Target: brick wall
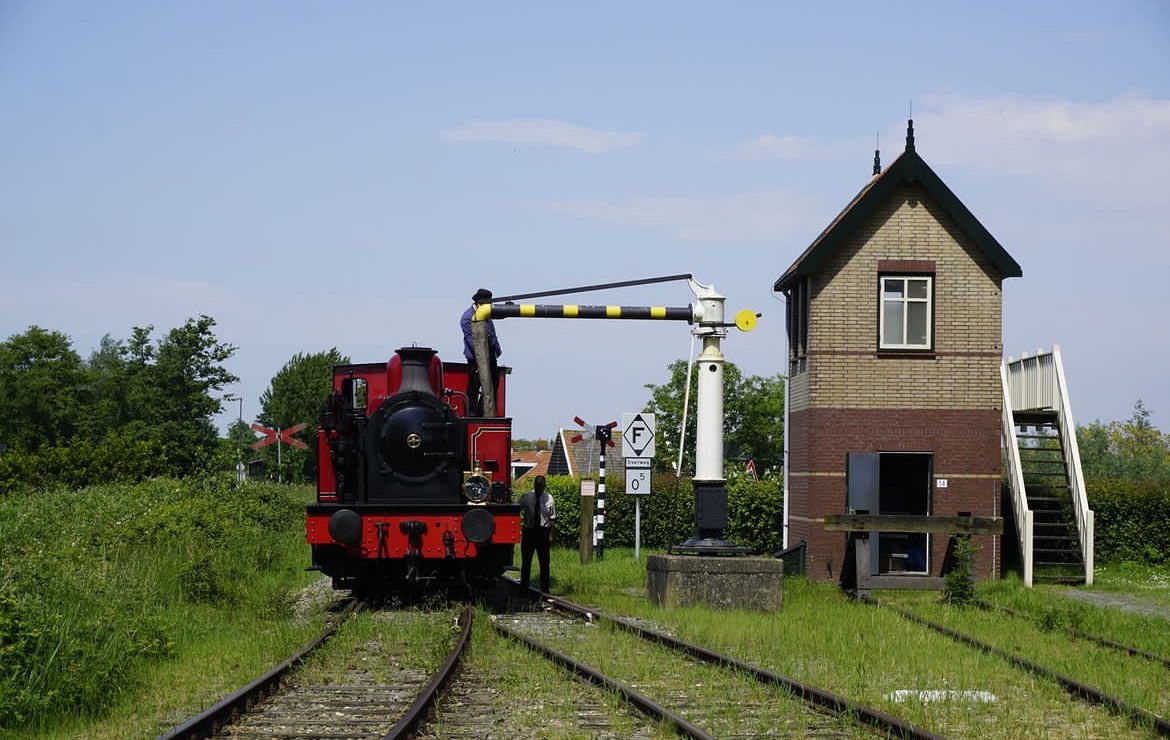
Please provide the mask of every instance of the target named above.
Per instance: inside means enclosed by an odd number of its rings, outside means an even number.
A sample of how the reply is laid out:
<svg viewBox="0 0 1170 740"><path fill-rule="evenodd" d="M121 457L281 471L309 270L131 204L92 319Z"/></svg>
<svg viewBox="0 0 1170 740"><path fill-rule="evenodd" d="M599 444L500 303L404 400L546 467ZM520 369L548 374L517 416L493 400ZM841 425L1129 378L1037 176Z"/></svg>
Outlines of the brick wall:
<svg viewBox="0 0 1170 740"><path fill-rule="evenodd" d="M807 386L798 389L808 397L792 394L793 406L871 407L997 408L1000 400L998 368L1002 350L1002 297L999 279L989 261L918 186L902 185L811 279ZM900 262L919 266L927 262L935 265L933 288L933 353L929 357L900 358L878 353L878 264Z"/></svg>
<svg viewBox="0 0 1170 740"><path fill-rule="evenodd" d="M947 489L932 488L932 513L950 516L962 511L981 516L999 515L1000 437L1001 280L990 262L918 186L904 184L846 241L811 280L807 370L791 378L789 405L789 543L808 541L808 574L815 579L838 579L846 542L845 534L825 532L818 521L823 515L846 511L846 457L848 452L916 452L933 454L933 478L947 478ZM933 263L933 352L911 355L878 351L879 269L928 270ZM993 577L1000 561L999 537L976 537L978 576ZM939 575L948 538L932 535L931 573Z"/></svg>
<svg viewBox="0 0 1170 740"><path fill-rule="evenodd" d="M931 487L931 513L949 517L966 511L976 516L1000 516L1000 418L998 412L973 410L810 409L790 414L789 427L793 442L790 448L789 496L790 506L790 545L802 539L808 540L809 577L826 578L831 564L836 576L845 553L845 537L840 533L826 533L818 521L826 515L846 513L846 464L848 452L905 452L930 453L933 457L933 480L947 479L947 488ZM976 569L980 578L992 577L1000 559L999 538L979 537ZM947 537L934 535L932 547L932 574L940 575Z"/></svg>

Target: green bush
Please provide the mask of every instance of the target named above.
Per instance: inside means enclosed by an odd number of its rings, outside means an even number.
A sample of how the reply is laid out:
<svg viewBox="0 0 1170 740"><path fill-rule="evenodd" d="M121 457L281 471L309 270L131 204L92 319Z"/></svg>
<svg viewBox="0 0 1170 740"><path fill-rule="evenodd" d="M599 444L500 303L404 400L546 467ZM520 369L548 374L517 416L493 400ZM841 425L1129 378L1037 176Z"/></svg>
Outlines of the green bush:
<svg viewBox="0 0 1170 740"><path fill-rule="evenodd" d="M1087 494L1090 508L1094 510L1095 552L1096 559L1102 562L1130 561L1157 564L1170 562L1170 486L1165 481L1122 477L1097 477L1086 480Z"/></svg>
<svg viewBox="0 0 1170 740"><path fill-rule="evenodd" d="M100 713L113 699L136 688L146 665L173 655L177 636L185 632L189 608L234 608L249 613L268 613L301 572L303 563L303 503L290 488L267 485L237 486L226 480L177 481L158 478L138 485L116 484L80 490L24 491L0 498L0 681L0 728L42 724L54 716Z"/></svg>
<svg viewBox="0 0 1170 740"><path fill-rule="evenodd" d="M15 449L0 454L0 495L18 490L60 488L77 488L100 482L107 483L132 482L163 474L168 470L163 447L160 443L135 437L125 430L110 432L99 444L77 440L60 445L43 447L34 452Z"/></svg>
<svg viewBox="0 0 1170 740"><path fill-rule="evenodd" d="M740 479L728 482L729 519L726 538L737 544L750 547L760 554L770 554L782 548L783 491L779 481L752 481ZM644 548L661 549L681 543L695 535L695 515L693 485L690 479L657 473L652 476L651 493L641 497L641 543ZM633 547L635 538L635 496L625 494L625 480L616 476L606 476L605 543L612 547ZM547 490L553 495L557 507L556 540L562 543L578 541L580 529L580 480L574 477L556 476L548 478Z"/></svg>
<svg viewBox="0 0 1170 740"><path fill-rule="evenodd" d="M976 590L974 576L974 566L976 549L969 536L961 535L953 538L953 551L954 565L944 577L944 585L943 600L947 603L959 606L971 605L976 599Z"/></svg>

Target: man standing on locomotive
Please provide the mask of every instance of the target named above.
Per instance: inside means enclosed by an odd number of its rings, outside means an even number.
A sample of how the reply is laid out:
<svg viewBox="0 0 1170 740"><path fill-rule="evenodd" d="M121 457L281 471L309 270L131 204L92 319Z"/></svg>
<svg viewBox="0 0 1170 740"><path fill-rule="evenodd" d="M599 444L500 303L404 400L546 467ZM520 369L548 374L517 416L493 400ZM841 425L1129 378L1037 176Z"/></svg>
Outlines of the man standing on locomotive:
<svg viewBox="0 0 1170 740"><path fill-rule="evenodd" d="M523 494L519 501L524 517L524 522L521 532L521 575L520 580L523 587L528 588L530 581L532 555L536 552L540 566L540 591L548 594L550 586L550 548L556 516L555 503L551 495L545 493L546 479L542 474L535 478L533 491Z"/></svg>
<svg viewBox="0 0 1170 740"><path fill-rule="evenodd" d="M467 416L478 416L484 414L484 406L481 390L481 372L479 359L487 359L485 364L489 371L489 389L492 399L490 415L495 415L494 393L498 387L498 367L497 360L502 352L496 334L493 322L490 318L482 322L484 332L486 336L487 358L477 358L473 324L473 316L480 305L492 303L492 291L480 287L472 297L472 304L462 315L460 323L463 334L463 348L464 356L469 366L469 374L467 392Z"/></svg>

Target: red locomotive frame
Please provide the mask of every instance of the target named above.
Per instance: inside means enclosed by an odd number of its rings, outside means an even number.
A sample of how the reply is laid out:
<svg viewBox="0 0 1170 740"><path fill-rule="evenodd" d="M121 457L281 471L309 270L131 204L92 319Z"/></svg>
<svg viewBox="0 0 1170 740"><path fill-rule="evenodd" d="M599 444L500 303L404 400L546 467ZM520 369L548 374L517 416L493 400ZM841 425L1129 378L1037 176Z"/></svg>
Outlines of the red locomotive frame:
<svg viewBox="0 0 1170 740"><path fill-rule="evenodd" d="M412 347L399 349L388 362L335 366L332 393L321 418L317 441L319 466L317 501L306 512L306 538L312 550L313 567L333 577L333 587L366 590L396 590L431 582L460 583L473 587L486 586L512 564L514 545L520 541L520 506L511 501L511 419L505 416L507 368L501 368L496 390L498 417L467 417L468 364L441 362L432 349Z"/></svg>

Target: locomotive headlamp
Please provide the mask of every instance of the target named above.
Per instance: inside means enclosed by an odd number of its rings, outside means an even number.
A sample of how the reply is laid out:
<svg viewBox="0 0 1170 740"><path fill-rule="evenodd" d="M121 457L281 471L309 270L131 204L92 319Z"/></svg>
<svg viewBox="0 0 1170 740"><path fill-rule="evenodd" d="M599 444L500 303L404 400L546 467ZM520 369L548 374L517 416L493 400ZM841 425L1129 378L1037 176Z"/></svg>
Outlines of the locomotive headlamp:
<svg viewBox="0 0 1170 740"><path fill-rule="evenodd" d="M486 502L489 496L491 487L490 482L485 476L479 473L467 473L463 485L463 492L466 499L471 503L480 504Z"/></svg>

